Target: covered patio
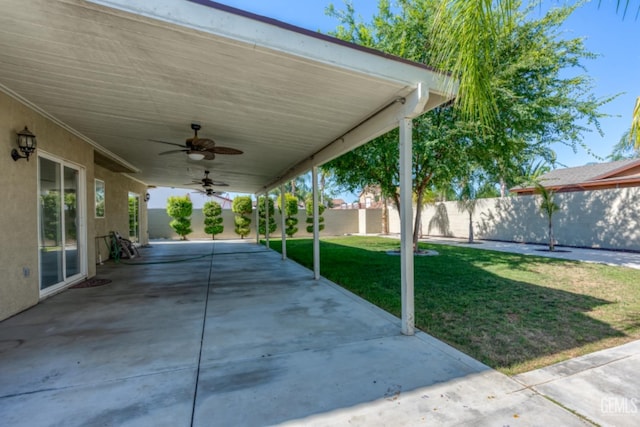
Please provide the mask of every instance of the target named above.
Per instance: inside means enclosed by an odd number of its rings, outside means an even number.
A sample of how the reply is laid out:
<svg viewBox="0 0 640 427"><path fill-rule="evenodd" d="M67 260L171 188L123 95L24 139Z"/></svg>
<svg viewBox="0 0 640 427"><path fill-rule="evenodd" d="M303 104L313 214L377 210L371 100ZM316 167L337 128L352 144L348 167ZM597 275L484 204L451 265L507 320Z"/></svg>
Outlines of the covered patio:
<svg viewBox="0 0 640 427"><path fill-rule="evenodd" d="M30 229L21 254L0 250L0 259L11 259L11 282L26 282L10 288L11 304L0 305L0 318L6 318L95 272L97 240L126 224L126 190L144 198L140 186L182 187L207 177L228 186L208 185L207 190L263 195L311 169L317 195L317 167L395 128L400 128L400 188L403 214L403 288L403 333L413 334L413 274L411 250L412 199L411 194L412 119L455 98L456 82L449 76L413 62L264 17L205 0L89 0L31 1L7 0L0 19L0 107L8 112L0 122L7 136L27 126L39 139L35 156L52 161L52 170L72 170L79 182L76 189L50 188L34 165L23 166L7 157L0 161L12 197L27 194L11 212L0 212L0 223L12 225L13 230ZM33 257L36 249L45 250L37 227L44 213L33 210L52 189L60 193L67 191L76 195L79 214L67 223L78 223L79 267L74 275L64 273L64 261L54 273L61 280L45 293L42 284L46 266ZM104 216L94 215L93 190L99 180L107 188L106 209L114 208L116 198L123 207ZM221 150L206 157L190 143L197 139L192 130ZM319 259L316 255L315 279L319 278ZM7 153L11 152L13 141L5 140ZM66 231L62 229L56 239L66 240ZM16 231L7 238L25 238ZM314 234L317 243L319 226L316 221ZM140 242L145 243L149 236L141 235ZM30 260L18 267L17 260Z"/></svg>
<svg viewBox="0 0 640 427"><path fill-rule="evenodd" d="M548 425L583 426L583 420L520 384L423 333L410 337L400 334L400 320L326 280L314 280L312 272L252 242L222 241L183 243L153 243L138 261L125 264L108 263L98 268L98 277L112 282L103 286L68 290L0 324L0 423L13 426L85 426L89 425L168 426L361 425Z"/></svg>

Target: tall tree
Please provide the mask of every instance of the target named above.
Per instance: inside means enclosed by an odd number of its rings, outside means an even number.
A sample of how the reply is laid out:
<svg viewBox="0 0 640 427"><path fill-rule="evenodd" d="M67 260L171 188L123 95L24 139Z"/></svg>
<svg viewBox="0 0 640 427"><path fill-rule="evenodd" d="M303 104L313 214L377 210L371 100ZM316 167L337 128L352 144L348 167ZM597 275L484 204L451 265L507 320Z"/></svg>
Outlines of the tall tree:
<svg viewBox="0 0 640 427"><path fill-rule="evenodd" d="M487 111L470 116L461 103L451 108L442 106L414 120L413 165L413 187L417 209L414 227L414 243L418 241L423 200L429 190L445 188L453 179L463 177L470 165L476 165L505 183L512 177L512 170L536 157L554 157L548 146L555 141L574 145L581 143L582 133L588 130L577 123L584 118L597 126L600 106L608 100L596 100L591 94L591 81L584 75L564 77L570 69L582 66L580 62L593 56L585 50L581 39L566 40L557 36L558 28L574 8L555 8L539 20L529 20L526 9L520 10L520 2L510 1L502 5L511 9L488 11L498 15L508 12L508 19L493 19L482 26L478 38L492 46L491 54L477 57L478 62L485 67L483 81L491 90L491 103L499 106L494 114ZM434 61L443 66L454 66L444 60L430 38L443 4L442 0L403 0L399 2L400 12L394 15L387 0L380 0L378 13L371 24L356 23L353 7L348 4L346 11L339 12L332 8L328 11L342 21L334 35L410 59L428 63ZM396 130L375 140L328 164L339 184L351 189L369 185L380 185L383 195L398 204L398 139ZM437 37L453 37L447 42L451 46L460 46L456 38L470 35L456 30ZM471 12L463 8L452 19ZM463 89L460 96L472 96ZM501 120L490 122L489 117L497 117Z"/></svg>

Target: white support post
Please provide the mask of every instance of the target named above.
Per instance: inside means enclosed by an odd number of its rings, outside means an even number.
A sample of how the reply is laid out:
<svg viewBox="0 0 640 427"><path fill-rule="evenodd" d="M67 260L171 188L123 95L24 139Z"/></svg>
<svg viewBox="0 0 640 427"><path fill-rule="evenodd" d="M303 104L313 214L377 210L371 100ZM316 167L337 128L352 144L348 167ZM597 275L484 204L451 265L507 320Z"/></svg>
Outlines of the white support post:
<svg viewBox="0 0 640 427"><path fill-rule="evenodd" d="M407 335L414 335L415 322L414 313L414 268L413 235L412 176L412 119L404 118L399 121L399 141L400 159L399 163L400 181L401 250L401 294L402 334Z"/></svg>
<svg viewBox="0 0 640 427"><path fill-rule="evenodd" d="M314 278L317 281L320 277L320 257L319 234L319 214L318 199L318 174L317 167L312 167L312 176L313 218L313 256Z"/></svg>
<svg viewBox="0 0 640 427"><path fill-rule="evenodd" d="M264 204L265 212L265 244L267 248L270 248L269 237L269 222L270 218L269 199L269 194L268 191L265 195L265 200Z"/></svg>
<svg viewBox="0 0 640 427"><path fill-rule="evenodd" d="M286 213L286 203L285 190L284 185L280 185L281 198L280 202L281 210L280 208L281 214L281 242L282 242L281 246L282 260L286 260L287 257L286 252L286 228L285 230L286 225L285 221Z"/></svg>
<svg viewBox="0 0 640 427"><path fill-rule="evenodd" d="M260 195L256 194L256 200L255 221L256 242L259 246L260 241L259 224L259 196Z"/></svg>

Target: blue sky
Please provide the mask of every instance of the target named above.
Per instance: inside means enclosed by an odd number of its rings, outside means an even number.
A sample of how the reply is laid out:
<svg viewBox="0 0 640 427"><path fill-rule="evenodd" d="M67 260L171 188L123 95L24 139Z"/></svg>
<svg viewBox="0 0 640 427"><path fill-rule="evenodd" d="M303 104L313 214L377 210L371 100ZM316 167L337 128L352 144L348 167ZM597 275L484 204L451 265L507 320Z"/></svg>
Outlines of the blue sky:
<svg viewBox="0 0 640 427"><path fill-rule="evenodd" d="M584 134L584 144L597 156L603 159L607 156L624 131L630 127L632 112L636 97L640 95L640 50L637 46L640 39L640 19L635 19L635 8L623 19L621 13L616 14L616 0L602 0L600 6L596 0L588 3L577 10L567 21L561 30L567 38L583 37L588 50L600 56L596 59L585 62L586 72L593 80L594 94L597 98L604 98L621 93L619 97L603 107L602 112L612 116L601 120L601 126L604 136L600 136L596 129ZM338 21L325 15L325 10L331 0L217 0L218 2L315 31L328 32L336 28ZM552 147L558 155L558 162L567 167L583 165L587 163L601 161L579 146L576 152L561 144ZM352 0L356 12L365 22L369 22L377 9L377 0ZM563 3L556 0L547 0L543 3L545 7ZM332 3L339 9L344 8L344 3L340 0ZM353 201L354 196L348 195L346 201ZM632 1L633 7L637 7L638 1ZM196 194L194 199L201 199Z"/></svg>

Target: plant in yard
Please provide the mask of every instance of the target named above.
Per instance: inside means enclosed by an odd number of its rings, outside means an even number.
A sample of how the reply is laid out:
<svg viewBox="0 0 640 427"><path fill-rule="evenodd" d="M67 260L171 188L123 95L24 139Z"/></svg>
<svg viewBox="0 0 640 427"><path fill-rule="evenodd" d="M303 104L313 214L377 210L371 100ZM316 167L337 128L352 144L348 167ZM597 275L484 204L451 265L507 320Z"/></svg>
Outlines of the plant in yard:
<svg viewBox="0 0 640 427"><path fill-rule="evenodd" d="M308 233L313 233L313 225L314 221L313 212L313 197L308 197L305 204L306 208L306 212L307 216L306 223L309 224L306 228ZM319 224L319 231L322 231L324 228L324 219L322 215L325 209L325 206L321 204L318 204L318 210L319 216L318 220Z"/></svg>
<svg viewBox="0 0 640 427"><path fill-rule="evenodd" d="M274 217L275 209L273 199L269 197L265 198L265 196L260 196L258 199L258 217L259 221L258 226L259 233L266 236L266 220L267 212L265 208L265 200L268 206L268 229L269 235L276 231L277 225Z"/></svg>
<svg viewBox="0 0 640 427"><path fill-rule="evenodd" d="M212 235L212 239L215 239L215 234L220 234L224 231L224 226L222 225L223 219L221 215L222 211L220 204L214 201L209 201L204 204L203 211L204 216L205 232Z"/></svg>
<svg viewBox="0 0 640 427"><path fill-rule="evenodd" d="M492 183L476 170L467 174L460 182L459 189L456 194L458 209L462 212L468 213L468 242L473 244L474 240L473 217L477 206L479 198L497 197L498 193Z"/></svg>
<svg viewBox="0 0 640 427"><path fill-rule="evenodd" d="M474 187L470 180L467 180L462 183L462 187L460 190L459 199L457 203L459 210L468 213L468 242L473 244L474 240L473 218L477 205L477 195Z"/></svg>
<svg viewBox="0 0 640 427"><path fill-rule="evenodd" d="M167 214L173 219L169 224L174 231L181 237L181 240L187 240L186 236L192 232L191 225L191 218L193 207L193 205L188 195L183 196L172 196L167 199Z"/></svg>
<svg viewBox="0 0 640 427"><path fill-rule="evenodd" d="M560 210L560 206L555 203L555 192L546 188L538 183L536 186L536 191L541 197L540 208L541 212L545 215L548 221L548 227L549 249L550 251L554 251L555 245L553 234L552 218L554 213Z"/></svg>
<svg viewBox="0 0 640 427"><path fill-rule="evenodd" d="M251 218L247 216L252 214L252 201L250 196L238 196L233 199L232 206L232 211L236 214L234 218L235 232L243 238L250 233Z"/></svg>
<svg viewBox="0 0 640 427"><path fill-rule="evenodd" d="M299 211L298 203L298 199L293 194L287 193L285 195L285 204L284 209L280 206L281 202L281 198L278 198L279 208L281 214L285 216L285 232L288 237L293 237L297 233L298 229L297 227L298 221L297 215Z"/></svg>

